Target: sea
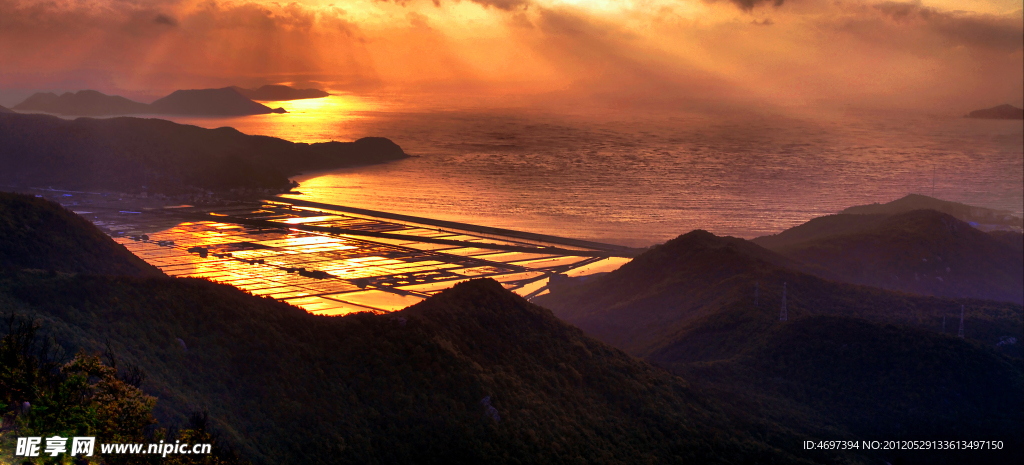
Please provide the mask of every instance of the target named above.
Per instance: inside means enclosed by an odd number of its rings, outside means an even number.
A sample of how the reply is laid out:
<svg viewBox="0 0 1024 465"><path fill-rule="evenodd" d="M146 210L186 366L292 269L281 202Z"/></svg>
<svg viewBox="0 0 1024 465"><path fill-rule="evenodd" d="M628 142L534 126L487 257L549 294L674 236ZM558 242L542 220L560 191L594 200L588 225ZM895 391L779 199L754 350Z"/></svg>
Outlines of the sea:
<svg viewBox="0 0 1024 465"><path fill-rule="evenodd" d="M391 163L308 173L293 178L301 184L291 198L639 247L661 243L696 229L745 238L777 233L818 216L833 214L853 205L888 202L913 193L1024 215L1024 122L968 119L952 112L865 110L845 105L832 107L707 110L676 109L653 112L606 109L562 111L531 107L416 102L412 96L336 94L327 98L263 103L287 109L288 113L226 118L168 118L178 122L211 128L229 126L246 133L273 136L296 142L350 141L369 136L389 137L412 157Z"/></svg>

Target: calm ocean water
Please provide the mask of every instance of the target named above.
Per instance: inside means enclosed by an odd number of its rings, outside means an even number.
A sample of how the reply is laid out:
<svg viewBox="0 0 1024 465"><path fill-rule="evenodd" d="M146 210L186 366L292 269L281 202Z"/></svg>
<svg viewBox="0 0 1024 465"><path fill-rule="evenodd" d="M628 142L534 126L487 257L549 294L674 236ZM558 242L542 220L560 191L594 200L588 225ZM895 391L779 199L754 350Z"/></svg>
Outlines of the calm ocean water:
<svg viewBox="0 0 1024 465"><path fill-rule="evenodd" d="M570 115L536 111L451 108L409 110L409 105L389 104L390 100L334 96L324 99L267 103L287 108L290 114L235 118L177 118L173 120L206 127L232 126L248 134L264 134L296 141L352 140L366 136L387 136L415 157L405 161L299 176L301 199L637 246L661 242L694 229L747 238L772 233L853 205L891 201L912 192L1022 214L1024 199L1024 122L971 120L948 114L897 113L839 110L812 113L785 112L631 115L611 113Z"/></svg>

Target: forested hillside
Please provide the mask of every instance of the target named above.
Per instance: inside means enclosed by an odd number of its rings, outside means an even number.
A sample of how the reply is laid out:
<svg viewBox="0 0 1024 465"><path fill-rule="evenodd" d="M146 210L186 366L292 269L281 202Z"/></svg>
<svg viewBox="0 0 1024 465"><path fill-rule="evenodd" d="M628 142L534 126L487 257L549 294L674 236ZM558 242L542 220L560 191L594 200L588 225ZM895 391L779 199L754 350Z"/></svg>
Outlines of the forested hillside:
<svg viewBox="0 0 1024 465"><path fill-rule="evenodd" d="M773 444L756 438L735 424L739 420L723 413L718 401L691 388L688 382L598 341L486 279L467 282L401 312L384 315L317 316L275 300L252 296L232 287L194 279L38 272L7 262L0 273L0 309L31 317L69 353L98 354L109 350L146 373L138 388L155 399L154 416L163 425L188 425L192 412L208 409L211 428L254 463L499 463L804 463L834 461L836 454L801 451L802 436L772 422ZM90 227L63 217L70 229ZM22 208L32 208L35 200L21 196ZM862 454L854 454L853 461L869 460ZM54 210L58 216L71 216L70 211ZM13 404L6 413L18 414Z"/></svg>
<svg viewBox="0 0 1024 465"><path fill-rule="evenodd" d="M82 217L69 212L59 205L44 199L25 195L0 192L0 266L12 269L26 269L49 270L68 273L81 273L144 276L163 276L162 272L137 257L107 236Z"/></svg>

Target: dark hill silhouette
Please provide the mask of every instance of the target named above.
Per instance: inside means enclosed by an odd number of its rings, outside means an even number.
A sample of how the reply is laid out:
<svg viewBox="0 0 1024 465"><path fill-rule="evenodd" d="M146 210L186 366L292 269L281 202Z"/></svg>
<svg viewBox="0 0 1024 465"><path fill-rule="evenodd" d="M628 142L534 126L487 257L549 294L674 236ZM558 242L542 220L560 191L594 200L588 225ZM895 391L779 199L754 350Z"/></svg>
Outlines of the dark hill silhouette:
<svg viewBox="0 0 1024 465"><path fill-rule="evenodd" d="M13 111L2 106L0 106L0 114L14 114L17 113Z"/></svg>
<svg viewBox="0 0 1024 465"><path fill-rule="evenodd" d="M724 289L732 289L734 284L752 290L752 282L729 283L733 275L755 269L773 269L779 266L797 266L791 260L744 240L730 237L720 238L700 229L653 248L611 273L587 281L582 285L560 290L555 288L550 295L537 298L535 302L553 309L558 316L600 339L635 354L642 354L647 347L660 342L661 338L673 332L677 325L712 312Z"/></svg>
<svg viewBox="0 0 1024 465"><path fill-rule="evenodd" d="M1010 246L1017 254L1024 254L1024 234L1019 232L1007 231L993 231L989 233L993 238Z"/></svg>
<svg viewBox="0 0 1024 465"><path fill-rule="evenodd" d="M1008 104L1006 104L986 109L972 111L964 117L970 118L993 119L1024 119L1024 109L1018 108Z"/></svg>
<svg viewBox="0 0 1024 465"><path fill-rule="evenodd" d="M93 90L84 90L74 93L68 92L58 96L53 93L35 93L19 104L14 108L22 111L41 112L64 115L89 116L104 116L149 113L150 109L149 105L137 102L118 96L109 96Z"/></svg>
<svg viewBox="0 0 1024 465"><path fill-rule="evenodd" d="M162 272L137 257L105 235L86 220L66 210L60 205L43 199L25 195L0 192L0 263L7 267L48 270L71 273L109 274L139 276L163 276Z"/></svg>
<svg viewBox="0 0 1024 465"><path fill-rule="evenodd" d="M813 314L780 322L776 313L757 309L748 303L694 324L677 339L680 343L650 355L650 359L668 366L726 404L725 410L763 419L771 418L799 430L844 431L857 438L898 437L904 440L954 440L963 436L980 435L1003 439L1005 450L980 457L964 451L894 452L885 453L885 463L964 463L978 460L989 463L1015 463L1024 457L1020 416L1024 411L1019 393L1024 386L1020 361L1009 359L975 343L947 335L902 326L878 324L857 318ZM743 340L731 354L716 354L713 361L687 359L693 349L712 335Z"/></svg>
<svg viewBox="0 0 1024 465"><path fill-rule="evenodd" d="M949 297L965 297L1006 301L1024 304L1024 255L1020 248L974 228L950 215L930 210L918 210L880 218L876 215L836 215L827 219L835 224L841 219L857 225L824 237L809 237L804 241L779 244L779 236L800 232L799 228L813 226L820 218L779 235L772 241L763 241L777 252L810 266L803 268L828 279L919 294ZM1008 237L1020 237L1019 233L1007 232Z"/></svg>
<svg viewBox="0 0 1024 465"><path fill-rule="evenodd" d="M298 89L282 85L265 85L257 89L245 89L235 86L230 87L251 100L260 101L280 101L304 99L328 97L330 93L317 89Z"/></svg>
<svg viewBox="0 0 1024 465"><path fill-rule="evenodd" d="M766 425L780 444L775 448L736 428L736 422L721 414L716 402L689 388L687 382L589 337L488 279L466 282L403 311L387 315L360 314L337 318L313 315L272 299L255 297L232 287L198 279L54 274L12 270L13 263L0 263L0 305L33 315L66 350L101 351L108 345L119 354L121 362L139 365L147 375L140 388L159 398L154 413L165 426L179 422L194 408L208 408L213 425L254 463L490 463L809 463L811 458L835 463L836 455L801 451L801 437L775 424ZM76 235L91 237L99 231L54 206L48 207ZM40 234L62 234L55 225L40 228Z"/></svg>
<svg viewBox="0 0 1024 465"><path fill-rule="evenodd" d="M1013 229L1020 231L1024 224L1024 219L1015 216L1010 212L972 206L960 203L942 200L927 196L916 194L910 194L900 199L884 204L873 204L850 207L840 212L840 214L869 215L881 214L889 215L917 210L933 210L949 214L963 221L977 223L985 229Z"/></svg>
<svg viewBox="0 0 1024 465"><path fill-rule="evenodd" d="M638 356L647 356L695 321L718 313L736 302L753 303L756 282L762 299L781 295L783 281L789 284L789 314L822 314L862 318L880 323L897 324L941 332L943 317L958 317L961 304L971 308L972 329L966 336L995 348L1004 335L1024 340L1024 315L1019 304L967 299L941 299L831 281L800 271L802 264L741 239L715 236L704 231L693 231L650 250L615 271L572 287L557 288L533 301L554 310L555 314L588 333ZM1018 342L1010 347L1004 344L998 349L1019 358L1024 354L1024 347ZM778 319L780 297L764 301L775 307L766 310ZM707 350L715 350L710 341Z"/></svg>
<svg viewBox="0 0 1024 465"><path fill-rule="evenodd" d="M811 219L807 222L773 235L763 236L752 239L751 242L771 250L775 250L837 235L858 233L875 227L889 218L890 214L836 214Z"/></svg>
<svg viewBox="0 0 1024 465"><path fill-rule="evenodd" d="M579 328L632 354L674 370L726 404L726 412L767 422L771 419L800 432L830 431L835 437L898 437L908 439L953 438L982 431L1007 441L1010 457L1022 457L1020 414L1024 414L1017 390L1024 373L1020 360L1024 352L1024 310L1017 304L978 300L925 297L825 280L793 269L796 262L746 241L694 231L654 248L607 275L572 286L565 286L533 300ZM912 454L891 453L884 460L907 459L912 463L960 463L970 458L966 454L934 453ZM966 306L965 340L956 339L961 305ZM787 287L787 322L780 321L783 282ZM987 460L1007 460L993 455Z"/></svg>
<svg viewBox="0 0 1024 465"><path fill-rule="evenodd" d="M335 142L308 144L291 142L271 137L245 135L231 128L207 129L156 119L127 118L96 119L82 118L71 121L45 115L19 115L0 115L0 179L0 183L24 187L51 186L66 188L138 192L144 185L152 192L176 193L196 188L220 191L237 188L289 189L289 177L305 170L329 169L345 166L379 163L403 158L407 156L395 143L383 138L366 138L350 143Z"/></svg>
<svg viewBox="0 0 1024 465"><path fill-rule="evenodd" d="M179 90L150 104L151 111L157 114L180 115L222 116L251 115L273 113L284 113L283 109L273 109L248 99L233 88L227 88L218 89Z"/></svg>

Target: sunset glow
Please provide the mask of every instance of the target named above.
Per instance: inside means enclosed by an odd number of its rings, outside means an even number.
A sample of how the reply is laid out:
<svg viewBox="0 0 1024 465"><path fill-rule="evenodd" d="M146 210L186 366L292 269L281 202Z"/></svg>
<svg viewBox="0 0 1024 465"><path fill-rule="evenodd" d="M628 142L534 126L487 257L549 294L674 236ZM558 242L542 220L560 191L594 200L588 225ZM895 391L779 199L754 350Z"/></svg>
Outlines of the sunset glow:
<svg viewBox="0 0 1024 465"><path fill-rule="evenodd" d="M291 2L148 0L133 2L0 0L0 62L0 83L7 89L0 103L14 103L18 89L74 90L88 88L151 100L175 89L279 83L334 89L440 93L506 99L512 94L531 102L569 101L616 103L627 99L633 107L699 98L799 106L820 101L954 109L981 100L997 102L1022 98L1022 9L1012 0L906 2L795 0L780 3L756 0L656 0L617 2L572 0L307 1Z"/></svg>

